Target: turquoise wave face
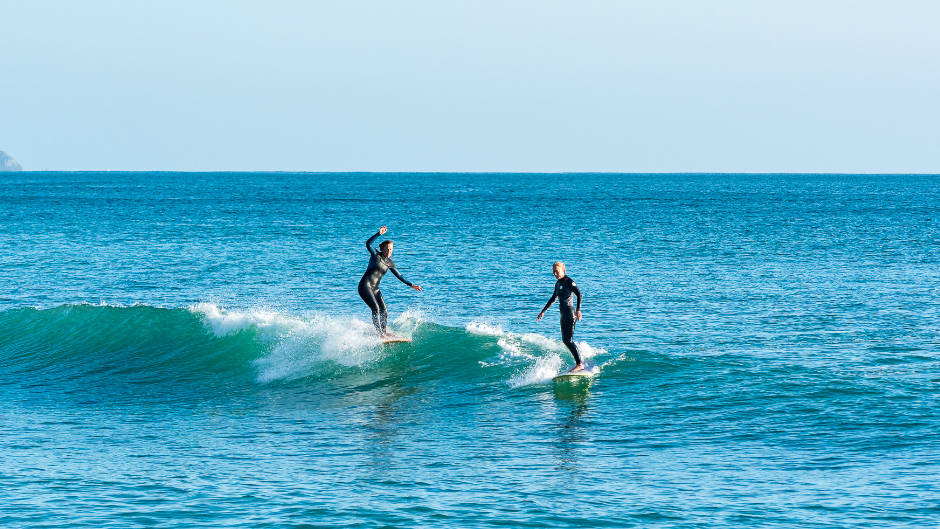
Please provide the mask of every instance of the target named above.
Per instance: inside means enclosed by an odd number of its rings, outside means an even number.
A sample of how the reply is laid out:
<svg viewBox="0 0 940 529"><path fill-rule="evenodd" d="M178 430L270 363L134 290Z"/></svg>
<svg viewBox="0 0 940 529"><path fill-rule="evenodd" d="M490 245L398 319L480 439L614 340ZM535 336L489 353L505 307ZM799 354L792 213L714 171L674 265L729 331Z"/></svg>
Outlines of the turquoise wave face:
<svg viewBox="0 0 940 529"><path fill-rule="evenodd" d="M413 339L411 343L381 344L370 324L358 319L317 313L295 315L268 310L226 310L214 304L202 303L183 308L129 307L70 305L46 309L14 309L0 312L0 386L13 399L36 393L68 403L110 402L167 404L283 393L287 395L314 390L319 394L369 402L369 392L407 388L444 395L460 406L465 393L501 398L561 391L585 398L590 392L551 382L571 364L566 350L559 340L533 333L516 333L491 324L472 322L461 328L437 324L416 313L404 313L391 324L396 333ZM832 418L851 424L853 409L869 401L872 415L904 416L901 404L921 401L910 400L922 378L922 370L934 367L937 359L917 352L892 351L853 368L823 360L807 362L748 355L694 355L668 356L644 350L605 350L580 341L579 346L595 376L590 379L591 390L649 403L666 394L667 400L656 403L673 413L677 410L713 414L726 435L752 435L752 431L728 423L767 420L766 409L779 410L796 427L813 431L826 410L840 410ZM910 415L926 411L919 404L905 410Z"/></svg>
<svg viewBox="0 0 940 529"><path fill-rule="evenodd" d="M147 394L191 398L191 393L244 392L258 388L318 384L354 390L364 385L378 386L409 374L409 383L496 384L505 389L546 383L568 365L566 348L557 340L536 334L508 332L497 326L473 322L463 328L440 325L413 314L402 315L392 325L397 333L412 339L412 343L382 344L370 324L357 319L318 314L302 317L264 310L248 311L227 311L213 304L202 303L186 308L169 309L144 306L119 307L84 305L71 305L45 309L17 309L0 312L0 375L6 383L28 382L25 386L65 391L132 392L137 399ZM607 352L582 342L580 347L598 373L613 360Z"/></svg>

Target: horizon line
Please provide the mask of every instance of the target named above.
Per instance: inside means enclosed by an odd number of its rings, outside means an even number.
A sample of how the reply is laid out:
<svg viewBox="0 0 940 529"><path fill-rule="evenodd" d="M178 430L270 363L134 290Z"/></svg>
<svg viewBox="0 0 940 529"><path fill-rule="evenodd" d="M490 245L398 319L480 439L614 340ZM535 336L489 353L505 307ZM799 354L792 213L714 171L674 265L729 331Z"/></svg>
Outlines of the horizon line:
<svg viewBox="0 0 940 529"><path fill-rule="evenodd" d="M501 171L497 170L467 171L452 170L440 171L374 170L208 170L147 170L135 169L131 170L113 169L103 170L99 169L61 170L54 169L28 170L23 169L18 171L0 171L0 175L23 173L157 173L170 174L174 173L197 174L249 174L253 173L272 174L309 174L314 175L337 174L405 174L428 175L456 174L487 175L505 174L512 175L535 175L539 174L572 175L794 175L859 175L882 176L940 176L940 172L840 172L796 171L631 171Z"/></svg>

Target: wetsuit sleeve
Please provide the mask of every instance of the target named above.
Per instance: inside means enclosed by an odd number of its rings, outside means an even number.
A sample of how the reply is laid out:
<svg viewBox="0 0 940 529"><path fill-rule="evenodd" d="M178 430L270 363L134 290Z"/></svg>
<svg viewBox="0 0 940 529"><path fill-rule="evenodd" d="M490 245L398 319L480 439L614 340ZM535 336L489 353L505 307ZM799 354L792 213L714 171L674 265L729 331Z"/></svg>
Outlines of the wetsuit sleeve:
<svg viewBox="0 0 940 529"><path fill-rule="evenodd" d="M581 310L582 294L580 290L572 280L570 287L572 291L576 294L577 298L577 306L576 310L579 311Z"/></svg>
<svg viewBox="0 0 940 529"><path fill-rule="evenodd" d="M395 266L390 266L389 269L395 276L397 278L402 282L410 287L413 287L414 285L403 277L399 272Z"/></svg>
<svg viewBox="0 0 940 529"><path fill-rule="evenodd" d="M375 250L371 247L371 245L377 237L379 237L380 233L376 232L374 235L369 238L366 242L366 247L371 256L375 254Z"/></svg>
<svg viewBox="0 0 940 529"><path fill-rule="evenodd" d="M553 294L542 310L541 312L543 313L548 310L548 309L556 299L557 297L557 288L553 288Z"/></svg>

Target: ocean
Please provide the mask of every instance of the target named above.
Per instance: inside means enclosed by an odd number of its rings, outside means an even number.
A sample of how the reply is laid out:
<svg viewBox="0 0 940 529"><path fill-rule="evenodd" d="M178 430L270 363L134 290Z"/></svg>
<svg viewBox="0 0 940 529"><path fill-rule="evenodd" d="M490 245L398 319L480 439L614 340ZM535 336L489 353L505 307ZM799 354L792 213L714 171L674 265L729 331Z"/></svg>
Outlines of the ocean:
<svg viewBox="0 0 940 529"><path fill-rule="evenodd" d="M0 527L763 527L937 527L940 517L940 175L232 173L21 172L0 176ZM388 274L381 284L394 330L413 339L412 344L380 345L355 287L369 259L363 243L385 224L399 271L425 290L416 293ZM585 383L554 383L550 379L573 364L560 339L556 307L539 323L535 317L552 293L554 261L563 261L585 296L575 339L597 374Z"/></svg>

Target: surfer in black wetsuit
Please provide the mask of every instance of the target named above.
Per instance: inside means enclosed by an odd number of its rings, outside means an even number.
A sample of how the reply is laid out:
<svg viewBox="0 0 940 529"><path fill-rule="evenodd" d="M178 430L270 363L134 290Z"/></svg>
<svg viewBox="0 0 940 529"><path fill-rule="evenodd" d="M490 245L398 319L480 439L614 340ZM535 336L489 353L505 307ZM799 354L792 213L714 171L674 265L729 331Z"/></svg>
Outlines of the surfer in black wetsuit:
<svg viewBox="0 0 940 529"><path fill-rule="evenodd" d="M379 333L383 336L387 336L387 309L379 287L379 283L386 272L390 270L400 281L418 291L422 291L421 287L406 280L397 270L391 258L393 251L393 242L388 240L384 241L380 244L380 251L375 251L371 245L377 237L386 233L388 227L382 226L379 231L368 239L365 245L371 257L367 268L358 285L358 293L371 310L373 323Z"/></svg>
<svg viewBox="0 0 940 529"><path fill-rule="evenodd" d="M562 340L573 356L576 364L569 372L584 370L584 365L573 339L573 334L576 321L582 320L581 308L582 294L575 283L565 272L565 265L561 262L554 262L553 267L553 273L557 279L552 296L536 319L541 320L547 310L557 298L559 303ZM575 307L572 297L577 296L577 302Z"/></svg>

